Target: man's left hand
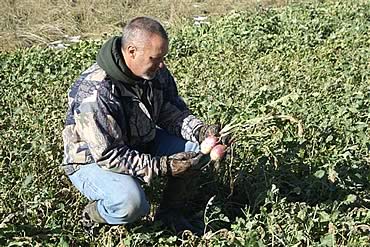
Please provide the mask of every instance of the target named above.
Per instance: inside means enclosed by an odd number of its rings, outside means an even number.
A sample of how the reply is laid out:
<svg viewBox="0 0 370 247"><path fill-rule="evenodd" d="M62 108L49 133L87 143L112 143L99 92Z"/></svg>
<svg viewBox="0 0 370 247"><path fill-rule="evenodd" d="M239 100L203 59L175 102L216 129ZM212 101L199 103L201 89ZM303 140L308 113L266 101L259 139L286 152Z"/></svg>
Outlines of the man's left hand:
<svg viewBox="0 0 370 247"><path fill-rule="evenodd" d="M229 146L233 141L230 135L227 135L221 136L220 132L222 128L221 127L219 124L213 124L211 125L205 125L200 128L198 133L198 137L197 139L199 143L202 143L204 139L208 137L209 136L214 136L220 138L220 143L225 144L223 145Z"/></svg>
<svg viewBox="0 0 370 247"><path fill-rule="evenodd" d="M200 128L198 132L198 136L197 139L199 143L202 143L204 139L208 137L208 136L212 136L219 137L220 134L219 133L221 129L220 125L218 124L215 124L211 125L205 125Z"/></svg>

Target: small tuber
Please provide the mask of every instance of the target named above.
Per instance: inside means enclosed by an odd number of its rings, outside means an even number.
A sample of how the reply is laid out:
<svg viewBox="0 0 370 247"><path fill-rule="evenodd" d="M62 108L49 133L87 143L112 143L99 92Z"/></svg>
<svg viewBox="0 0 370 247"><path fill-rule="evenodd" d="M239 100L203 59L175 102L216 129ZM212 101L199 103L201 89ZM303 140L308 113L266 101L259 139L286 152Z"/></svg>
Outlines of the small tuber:
<svg viewBox="0 0 370 247"><path fill-rule="evenodd" d="M203 141L200 146L201 152L204 154L209 154L211 151L213 147L215 147L218 142L218 138L214 136L207 136Z"/></svg>
<svg viewBox="0 0 370 247"><path fill-rule="evenodd" d="M214 146L211 151L210 154L211 160L216 161L220 160L221 159L222 159L225 154L226 150L226 146L221 144L217 144L219 145Z"/></svg>

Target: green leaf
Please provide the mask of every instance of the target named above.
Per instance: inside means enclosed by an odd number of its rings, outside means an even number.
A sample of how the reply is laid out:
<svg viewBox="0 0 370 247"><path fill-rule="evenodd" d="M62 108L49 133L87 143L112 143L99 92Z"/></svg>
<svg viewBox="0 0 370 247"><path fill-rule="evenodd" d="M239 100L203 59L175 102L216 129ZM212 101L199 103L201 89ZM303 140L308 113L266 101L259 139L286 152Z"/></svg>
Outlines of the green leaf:
<svg viewBox="0 0 370 247"><path fill-rule="evenodd" d="M327 143L333 140L333 136L331 135L329 135L326 139L326 143Z"/></svg>
<svg viewBox="0 0 370 247"><path fill-rule="evenodd" d="M328 234L326 235L320 239L320 246L325 246L330 247L335 246L335 239L333 235L332 234Z"/></svg>
<svg viewBox="0 0 370 247"><path fill-rule="evenodd" d="M314 175L316 177L320 179L324 177L326 172L324 171L326 170L319 170L315 172Z"/></svg>
<svg viewBox="0 0 370 247"><path fill-rule="evenodd" d="M349 194L349 196L348 194L345 200L346 205L347 204L351 204L355 202L357 198L357 196L353 194Z"/></svg>
<svg viewBox="0 0 370 247"><path fill-rule="evenodd" d="M32 181L33 177L33 175L30 175L26 176L26 177L24 181L23 180L22 187L24 188L28 186Z"/></svg>
<svg viewBox="0 0 370 247"><path fill-rule="evenodd" d="M320 218L320 222L326 222L330 221L330 215L327 213L323 211L319 213Z"/></svg>

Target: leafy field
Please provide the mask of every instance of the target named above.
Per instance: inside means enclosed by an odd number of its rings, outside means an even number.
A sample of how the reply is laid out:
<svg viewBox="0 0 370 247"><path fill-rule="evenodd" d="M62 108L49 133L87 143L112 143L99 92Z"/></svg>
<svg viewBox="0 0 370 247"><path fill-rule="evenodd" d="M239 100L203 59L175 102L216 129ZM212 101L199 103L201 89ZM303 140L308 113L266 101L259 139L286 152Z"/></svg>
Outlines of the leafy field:
<svg viewBox="0 0 370 247"><path fill-rule="evenodd" d="M60 169L63 145L61 137L67 102L67 90L79 73L92 63L102 42L82 42L62 51L37 47L0 54L0 243L6 246L87 246L153 246L265 246L365 246L370 244L370 62L370 2L353 0L291 5L283 8L257 9L245 12L237 12L212 20L209 25L194 26L189 22L170 30L171 48L167 63L178 82L181 94L195 113L207 122L240 123L244 125L236 134L237 140L228 159L217 168L209 169L204 175L196 203L209 231L201 238L186 233L177 237L150 222L150 216L131 226L104 226L96 237L86 236L79 223L80 213L86 201L73 187ZM159 180L153 188L146 188L154 208L158 200Z"/></svg>

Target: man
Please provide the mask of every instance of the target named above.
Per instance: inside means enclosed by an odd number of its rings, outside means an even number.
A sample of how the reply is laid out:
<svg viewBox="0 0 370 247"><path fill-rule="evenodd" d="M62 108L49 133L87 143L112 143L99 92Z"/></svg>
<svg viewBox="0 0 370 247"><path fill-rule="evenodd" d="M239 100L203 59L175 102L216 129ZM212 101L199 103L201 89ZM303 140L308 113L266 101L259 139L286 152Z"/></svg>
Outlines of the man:
<svg viewBox="0 0 370 247"><path fill-rule="evenodd" d="M93 223L124 224L133 222L149 212L149 205L139 181L149 183L156 176L168 176L168 181L155 217L178 232L187 229L196 232L200 232L182 214L180 208L184 207L187 199L187 187L190 180L189 172L197 172L193 168L200 165L199 144L207 135L218 135L219 127L215 125L207 125L191 114L185 103L178 94L175 81L163 62L168 50L168 36L162 25L157 21L147 17L139 17L132 20L125 26L121 37L113 37L104 44L97 56L97 62L85 71L73 85L69 93L69 104L63 136L64 144L64 154L63 167L75 187L91 201L83 211L83 218L86 225Z"/></svg>

